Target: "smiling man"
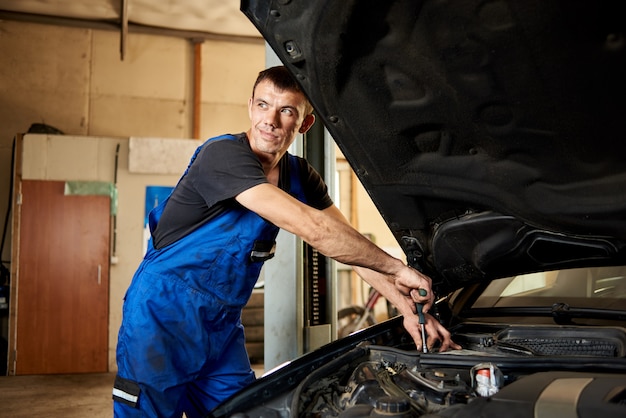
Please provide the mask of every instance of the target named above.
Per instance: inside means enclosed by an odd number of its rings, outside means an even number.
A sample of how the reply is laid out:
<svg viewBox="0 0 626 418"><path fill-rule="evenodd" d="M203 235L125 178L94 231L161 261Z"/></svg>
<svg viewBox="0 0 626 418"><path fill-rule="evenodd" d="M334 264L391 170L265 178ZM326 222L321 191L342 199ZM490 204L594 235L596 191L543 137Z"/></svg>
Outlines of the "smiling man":
<svg viewBox="0 0 626 418"><path fill-rule="evenodd" d="M246 133L211 138L199 147L172 194L150 214L151 241L147 254L138 269L126 294L117 350L118 373L113 391L115 417L148 416L181 417L183 412L190 418L204 416L219 403L255 379L246 351L240 318L242 309L248 301L264 261L272 258L279 227L292 232L327 256L354 267L361 277L378 290L405 315L404 326L418 344L422 343L414 302L423 303L426 311L433 302L430 279L383 251L351 227L331 200L321 177L304 159L286 153L298 133L305 133L315 121L312 107L285 67L274 67L260 72L248 104L251 127ZM459 347L450 340L450 333L427 314L428 346L441 340L441 350ZM422 297L411 289L424 289L428 295Z"/></svg>

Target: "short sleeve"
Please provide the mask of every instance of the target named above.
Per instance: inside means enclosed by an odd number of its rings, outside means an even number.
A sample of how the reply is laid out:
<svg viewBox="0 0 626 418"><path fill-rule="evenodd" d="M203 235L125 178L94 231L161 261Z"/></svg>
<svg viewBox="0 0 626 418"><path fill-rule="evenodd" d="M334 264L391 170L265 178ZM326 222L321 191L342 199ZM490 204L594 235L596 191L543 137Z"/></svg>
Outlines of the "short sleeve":
<svg viewBox="0 0 626 418"><path fill-rule="evenodd" d="M204 200L209 208L221 201L232 198L251 187L268 182L260 162L251 150L248 143L229 139L220 139L208 143L200 152L196 160L190 168L189 176L194 187Z"/></svg>

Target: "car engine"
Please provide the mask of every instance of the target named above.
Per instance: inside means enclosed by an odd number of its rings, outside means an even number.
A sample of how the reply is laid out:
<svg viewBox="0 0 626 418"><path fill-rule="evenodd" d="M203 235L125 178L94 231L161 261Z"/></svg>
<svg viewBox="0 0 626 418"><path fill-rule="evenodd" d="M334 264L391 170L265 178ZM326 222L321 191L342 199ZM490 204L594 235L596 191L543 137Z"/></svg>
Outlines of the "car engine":
<svg viewBox="0 0 626 418"><path fill-rule="evenodd" d="M454 340L462 342L464 349L442 353L419 354L415 351L373 345L356 347L352 352L338 358L313 372L301 385L292 405L297 406L298 416L314 417L411 417L415 416L442 417L476 417L489 411L489 416L499 412L508 416L537 417L569 416L562 413L569 409L577 416L587 416L581 411L588 411L589 415L622 416L626 411L626 329L615 327L512 326L470 325L456 331Z"/></svg>

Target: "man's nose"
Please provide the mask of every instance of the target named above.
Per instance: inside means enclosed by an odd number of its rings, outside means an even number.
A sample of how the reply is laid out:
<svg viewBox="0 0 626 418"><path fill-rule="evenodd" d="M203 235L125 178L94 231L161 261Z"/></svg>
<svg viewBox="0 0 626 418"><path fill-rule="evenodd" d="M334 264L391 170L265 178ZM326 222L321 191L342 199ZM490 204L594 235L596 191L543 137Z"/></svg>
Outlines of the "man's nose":
<svg viewBox="0 0 626 418"><path fill-rule="evenodd" d="M267 125L271 125L273 127L277 127L279 123L278 124L279 118L279 112L275 110L271 109L265 113L265 122Z"/></svg>

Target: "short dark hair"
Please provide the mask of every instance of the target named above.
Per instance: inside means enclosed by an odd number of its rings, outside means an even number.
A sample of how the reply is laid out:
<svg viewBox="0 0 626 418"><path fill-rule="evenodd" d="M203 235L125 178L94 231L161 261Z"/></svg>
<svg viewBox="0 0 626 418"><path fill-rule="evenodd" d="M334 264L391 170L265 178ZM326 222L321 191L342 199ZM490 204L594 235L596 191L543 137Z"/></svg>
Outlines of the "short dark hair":
<svg viewBox="0 0 626 418"><path fill-rule="evenodd" d="M263 81L268 80L280 90L292 91L300 93L303 95L306 101L306 114L310 114L313 112L313 108L304 92L298 83L285 66L274 66L259 72L258 76L253 86L252 97L254 97L255 90L258 84Z"/></svg>

